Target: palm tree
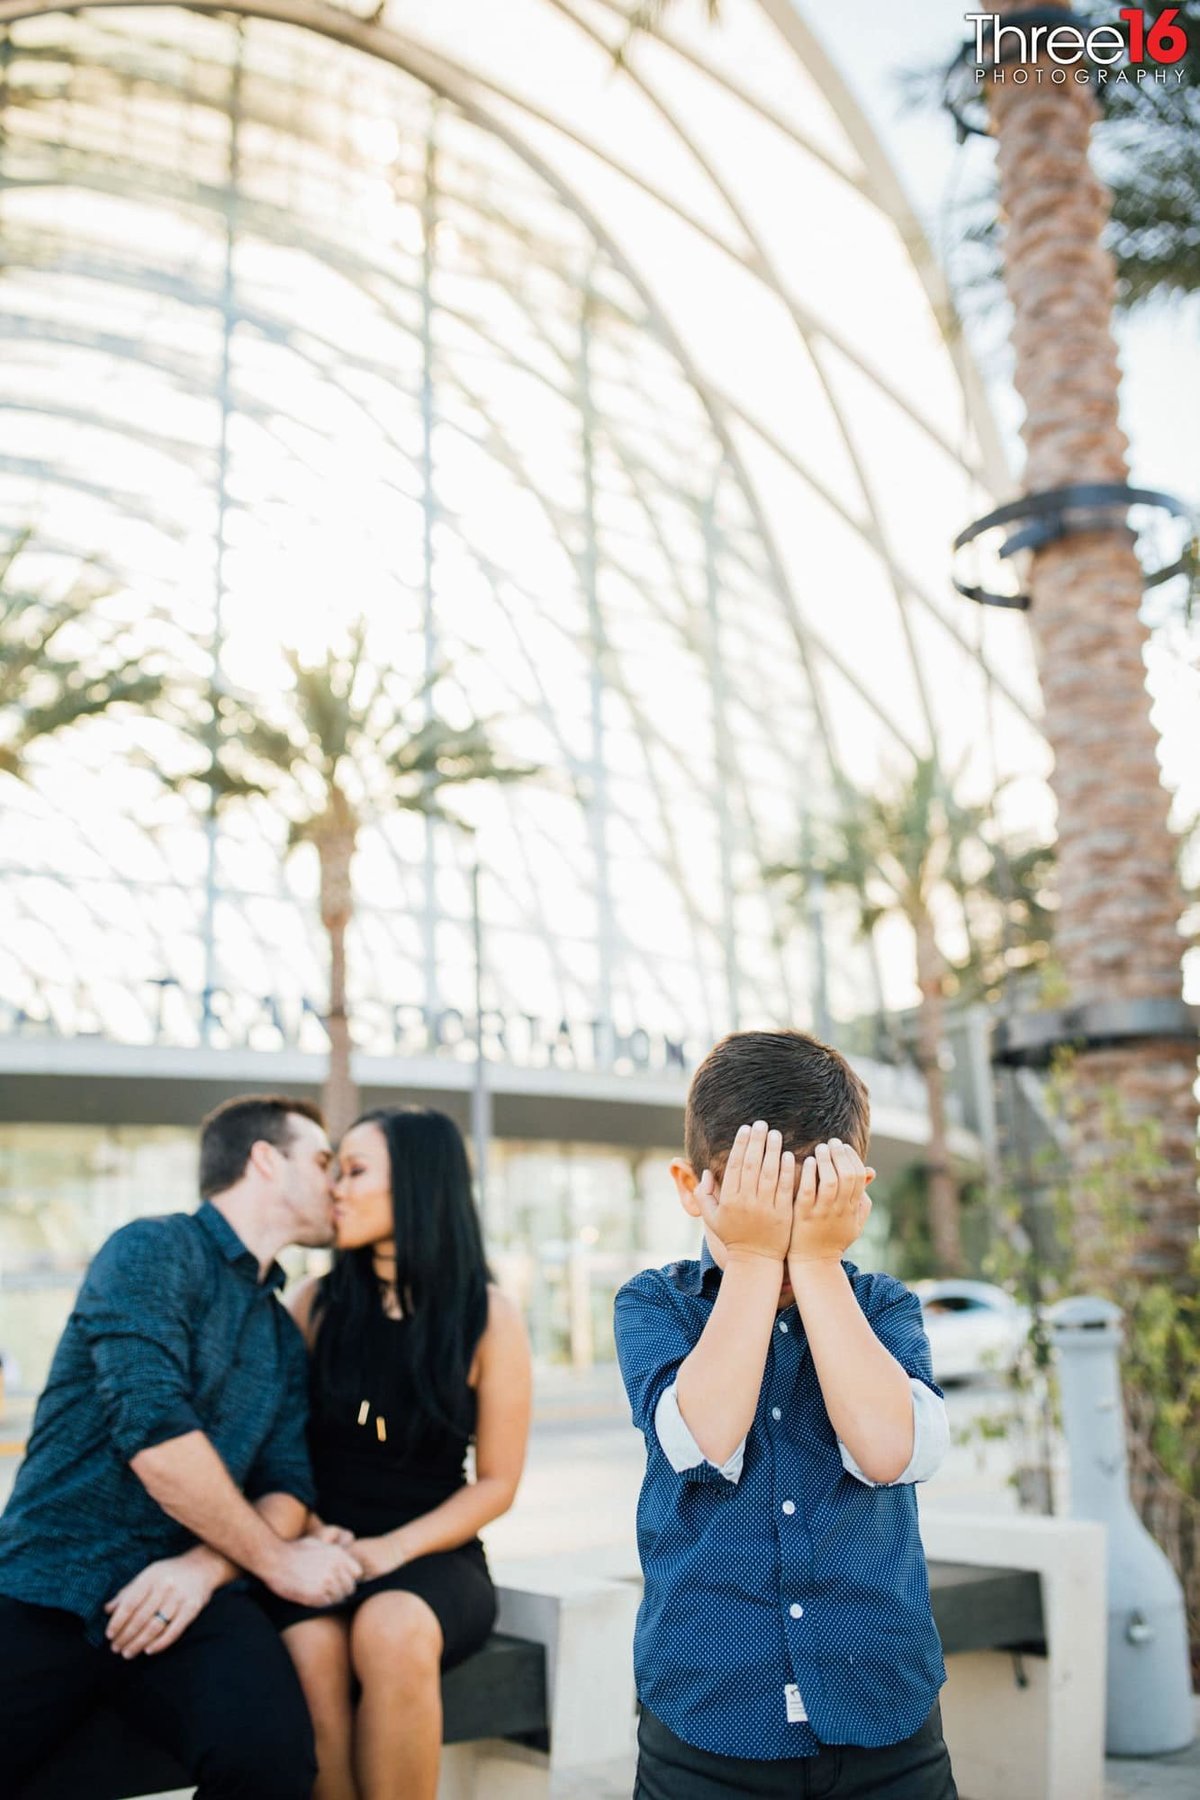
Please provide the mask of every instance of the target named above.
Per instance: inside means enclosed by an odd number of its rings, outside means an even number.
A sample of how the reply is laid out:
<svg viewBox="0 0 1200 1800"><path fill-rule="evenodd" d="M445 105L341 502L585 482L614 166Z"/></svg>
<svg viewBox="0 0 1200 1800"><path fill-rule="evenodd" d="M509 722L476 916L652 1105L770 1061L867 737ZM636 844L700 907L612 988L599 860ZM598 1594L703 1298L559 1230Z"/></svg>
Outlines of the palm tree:
<svg viewBox="0 0 1200 1800"><path fill-rule="evenodd" d="M17 563L33 537L27 529L0 556L0 772L22 781L30 780L29 753L37 746L86 719L101 716L123 706L145 709L157 704L166 690L165 678L122 648L120 637L100 616L100 605L110 592L81 573L59 600L21 584Z"/></svg>
<svg viewBox="0 0 1200 1800"><path fill-rule="evenodd" d="M1059 815L1060 914L1057 950L1072 1000L1180 1000L1183 898L1145 681L1142 570L1123 522L1048 542L1032 554L1031 611ZM1089 162L1089 139L1099 114L1090 84L1014 79L1008 66L1004 83L987 84L987 101L997 148L1004 284L1013 310L1014 383L1025 406L1026 490L1031 493L1084 483L1124 483L1128 477L1127 442L1118 422L1120 375L1111 321L1117 293L1113 258L1104 241L1112 219L1111 196ZM1106 1136L1105 1118L1155 1122L1165 1174L1133 1195L1140 1222L1131 1255L1136 1268L1186 1286L1200 1219L1196 1174L1196 1053L1188 1044L1159 1039L1086 1050L1076 1059L1078 1204L1075 1243L1084 1280L1110 1274L1103 1221L1086 1202L1090 1171L1116 1150ZM1197 238L1192 113L1186 113L1148 183L1138 162L1119 171L1127 214L1115 237L1125 250L1124 288L1128 299L1193 291ZM1134 132L1154 102L1128 102L1121 117ZM656 0L637 22L652 30L666 8ZM1166 215L1147 232L1147 205L1155 194ZM994 9L1002 19L1028 10L1010 0ZM1072 17L1070 0L1053 0L1052 9ZM1200 30L1188 34L1193 61Z"/></svg>
<svg viewBox="0 0 1200 1800"><path fill-rule="evenodd" d="M1057 949L1072 1000L1180 1000L1183 902L1145 681L1141 569L1128 531L1118 521L1044 545L1032 556L1031 617L1045 702L1045 728L1054 753L1052 784L1058 803L1059 922ZM1016 388L1025 405L1026 490L1031 493L1085 482L1124 483L1128 477L1127 444L1118 421L1120 377L1112 328L1115 267L1102 243L1109 218L1109 195L1089 163L1089 138L1098 112L1091 88L1082 84L1013 83L1011 68L1005 82L989 85L988 104L997 147L1004 281L1012 307ZM1134 1124L1154 1120L1165 1174L1134 1194L1139 1223L1131 1256L1139 1270L1185 1283L1197 1232L1195 1051L1185 1043L1150 1040L1082 1051L1074 1064L1079 1116L1072 1161L1079 1176L1075 1233L1083 1280L1108 1273L1103 1221L1087 1205L1088 1172L1111 1153L1104 1121L1116 1111Z"/></svg>
<svg viewBox="0 0 1200 1800"><path fill-rule="evenodd" d="M481 781L510 782L536 773L531 766L506 764L496 755L483 722L453 726L428 709L429 681L415 691L403 689L397 671L367 657L365 626L360 622L351 628L344 643L313 664L287 652L292 684L278 696L274 717L266 716L257 697L227 692L217 694L206 767L186 774L176 786L206 786L216 806L266 797L289 822L288 849L311 844L319 862L319 912L329 943L328 1005L325 1020L330 1049L323 1103L331 1135L339 1136L357 1113L357 1091L351 1071L352 1037L347 1002L347 934L354 914L353 861L363 827L400 810L449 819L439 800L445 789Z"/></svg>
<svg viewBox="0 0 1200 1800"><path fill-rule="evenodd" d="M1046 975L1051 964L1056 913L1056 858L1053 845L1038 841L994 843L989 832L985 850L991 866L986 881L976 880L961 892L971 928L967 957L954 968L960 1000L997 1004L1046 987Z"/></svg>
<svg viewBox="0 0 1200 1800"><path fill-rule="evenodd" d="M1186 28L1189 47L1172 72L1183 76L1181 85L1162 86L1151 82L1116 88L1107 96L1100 146L1100 168L1112 194L1111 222L1107 240L1116 264L1118 304L1129 310L1153 301L1176 300L1200 292L1200 2L1187 0L1179 8L1178 23Z"/></svg>
<svg viewBox="0 0 1200 1800"><path fill-rule="evenodd" d="M939 942L938 923L950 902L987 892L995 860L980 834L988 814L956 803L933 758L918 758L909 775L876 795L846 793L840 814L828 832L829 848L796 865L780 864L768 869L767 875L805 888L814 876L853 897L862 934L868 938L884 918L901 918L911 930L920 1003L917 1011L916 1060L924 1077L928 1096L929 1140L926 1164L931 1233L936 1257L943 1272L959 1272L963 1266L958 1183L950 1160L942 1054L945 1034L945 1003L953 969ZM968 879L962 869L974 859L975 869Z"/></svg>

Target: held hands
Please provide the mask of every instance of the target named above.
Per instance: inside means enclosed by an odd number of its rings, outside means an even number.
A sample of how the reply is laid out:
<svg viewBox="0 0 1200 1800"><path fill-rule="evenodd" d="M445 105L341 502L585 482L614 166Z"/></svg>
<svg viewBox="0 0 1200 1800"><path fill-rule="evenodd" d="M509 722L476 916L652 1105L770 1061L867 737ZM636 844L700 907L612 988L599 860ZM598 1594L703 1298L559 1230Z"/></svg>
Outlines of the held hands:
<svg viewBox="0 0 1200 1800"><path fill-rule="evenodd" d="M113 1652L128 1660L140 1654L155 1655L178 1641L230 1573L227 1563L203 1544L181 1555L151 1563L105 1604L109 1617L105 1635ZM324 1605L349 1597L364 1574L351 1533L318 1523L320 1531L298 1540L281 1542L277 1568L273 1569L268 1584L281 1597L308 1605Z"/></svg>
<svg viewBox="0 0 1200 1800"><path fill-rule="evenodd" d="M353 1592L364 1573L357 1552L357 1543L352 1551L335 1542L327 1542L316 1536L305 1536L295 1540L281 1543L271 1568L263 1573L266 1584L281 1598L308 1606L326 1606L348 1598Z"/></svg>
<svg viewBox="0 0 1200 1800"><path fill-rule="evenodd" d="M308 1524L305 1535L324 1543L336 1545L353 1552L356 1540L353 1533L345 1527L327 1524L314 1513L310 1512Z"/></svg>
<svg viewBox="0 0 1200 1800"><path fill-rule="evenodd" d="M702 1219L732 1258L757 1257L778 1261L810 1262L839 1259L863 1231L872 1207L865 1190L876 1171L864 1166L856 1150L836 1138L820 1144L804 1159L797 1188L795 1155L782 1149L782 1135L762 1121L738 1129L718 1191L710 1170L705 1170L695 1192Z"/></svg>
<svg viewBox="0 0 1200 1800"><path fill-rule="evenodd" d="M403 1527L388 1534L370 1538L356 1539L354 1546L354 1556L362 1568L364 1581L390 1573L413 1558L406 1547Z"/></svg>
<svg viewBox="0 0 1200 1800"><path fill-rule="evenodd" d="M412 1552L408 1549L403 1527L386 1535L356 1538L347 1528L325 1523L312 1513L307 1534L312 1540L341 1547L350 1553L361 1572L360 1580L366 1581L390 1573L412 1558Z"/></svg>

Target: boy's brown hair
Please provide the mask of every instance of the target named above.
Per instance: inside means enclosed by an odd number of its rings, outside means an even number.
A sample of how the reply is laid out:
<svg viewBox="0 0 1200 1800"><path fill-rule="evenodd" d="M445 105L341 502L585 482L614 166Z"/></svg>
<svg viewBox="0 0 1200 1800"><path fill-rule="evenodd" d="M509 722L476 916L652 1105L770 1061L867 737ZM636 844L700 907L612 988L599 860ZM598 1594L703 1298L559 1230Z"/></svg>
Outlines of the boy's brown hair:
<svg viewBox="0 0 1200 1800"><path fill-rule="evenodd" d="M804 1033L793 1030L735 1032L725 1037L710 1051L695 1072L688 1095L685 1123L685 1156L698 1176L707 1168L719 1176L739 1126L762 1119L782 1133L784 1148L802 1156L830 1137L838 1137L866 1159L870 1116L868 1089L839 1051Z"/></svg>

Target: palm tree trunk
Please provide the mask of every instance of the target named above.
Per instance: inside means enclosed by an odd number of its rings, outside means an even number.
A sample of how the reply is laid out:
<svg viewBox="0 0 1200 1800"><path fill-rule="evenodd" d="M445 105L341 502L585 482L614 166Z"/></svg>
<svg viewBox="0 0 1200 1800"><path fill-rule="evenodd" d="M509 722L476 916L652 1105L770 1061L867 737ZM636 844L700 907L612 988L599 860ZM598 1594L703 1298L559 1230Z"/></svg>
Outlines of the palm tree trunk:
<svg viewBox="0 0 1200 1800"><path fill-rule="evenodd" d="M1114 527L1063 538L1035 553L1031 580L1032 614L1058 804L1060 912L1056 944L1073 1001L1180 997L1182 897L1146 689L1141 571L1128 531ZM1118 421L1119 371L1112 327L1114 268L1100 240L1109 212L1107 192L1089 167L1087 142L1097 108L1089 86L1049 83L1049 64L1039 86L1032 66L1026 84L1014 85L1012 66L989 91L992 127L997 140L1006 286L1014 311L1015 385L1025 405L1026 489L1034 492L1087 481L1126 481L1127 444ZM1130 1197L1136 1216L1129 1264L1141 1272L1182 1280L1197 1230L1195 1056L1188 1046L1158 1041L1080 1053L1074 1070L1076 1247L1084 1281L1114 1273L1096 1172L1115 1160L1114 1120L1156 1122L1164 1174L1138 1184Z"/></svg>
<svg viewBox="0 0 1200 1800"><path fill-rule="evenodd" d="M320 901L322 922L328 934L330 957L328 1008L325 1021L329 1042L329 1061L321 1098L327 1129L335 1144L359 1112L359 1098L351 1067L352 1042L347 1005L346 966L346 936L353 909L351 869L356 840L355 825L343 816L325 820L315 837L320 867Z"/></svg>
<svg viewBox="0 0 1200 1800"><path fill-rule="evenodd" d="M917 1018L917 1062L925 1078L929 1120L929 1138L927 1162L927 1194L933 1246L940 1272L947 1274L961 1273L963 1266L958 1185L953 1172L949 1154L944 1081L941 1059L944 1030L944 964L934 936L932 923L926 915L916 925L917 971L921 1000Z"/></svg>

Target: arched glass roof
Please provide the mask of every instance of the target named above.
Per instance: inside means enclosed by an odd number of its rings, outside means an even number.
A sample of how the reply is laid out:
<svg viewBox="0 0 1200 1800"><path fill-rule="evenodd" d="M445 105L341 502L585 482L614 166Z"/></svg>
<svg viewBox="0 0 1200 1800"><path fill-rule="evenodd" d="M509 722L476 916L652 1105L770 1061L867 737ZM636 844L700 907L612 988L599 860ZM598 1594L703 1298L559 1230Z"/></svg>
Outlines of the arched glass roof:
<svg viewBox="0 0 1200 1800"><path fill-rule="evenodd" d="M9 31L0 73L0 524L37 529L25 573L61 586L82 556L110 575L133 637L168 616L229 679L268 693L285 679L280 644L314 652L351 612L369 617L374 650L419 680L436 671L443 712L492 718L502 746L555 778L467 798L483 865L491 999L504 1017L592 1022L700 1043L732 1024L809 1015L813 957L759 877L764 862L795 858L842 780L859 785L931 747L979 793L999 774L1045 772L1029 643L1019 618L985 624L949 588L948 543L1003 487L1004 473L977 382L951 334L939 279L891 171L801 11L782 0L726 0L719 29L681 2L658 35L630 34L626 7L598 0L387 0L369 20L319 0L269 0L243 9L128 6L67 13L0 0ZM146 774L117 768L131 729L112 720L45 750L33 788L3 801L21 825L3 858L0 999L63 1030L190 1041L206 977L228 994L228 1041L271 1042L273 1001L320 1000L324 951L312 920L313 869L283 860L283 822L231 813L215 840ZM378 822L363 844L353 978L366 1048L395 1034L394 1008L470 1005L469 847L453 830L405 816ZM848 922L833 919L830 1003L844 1015L871 1004Z"/></svg>

